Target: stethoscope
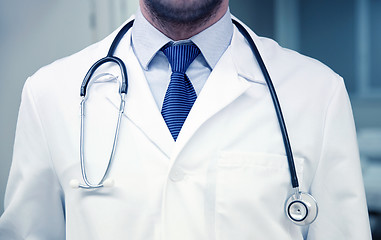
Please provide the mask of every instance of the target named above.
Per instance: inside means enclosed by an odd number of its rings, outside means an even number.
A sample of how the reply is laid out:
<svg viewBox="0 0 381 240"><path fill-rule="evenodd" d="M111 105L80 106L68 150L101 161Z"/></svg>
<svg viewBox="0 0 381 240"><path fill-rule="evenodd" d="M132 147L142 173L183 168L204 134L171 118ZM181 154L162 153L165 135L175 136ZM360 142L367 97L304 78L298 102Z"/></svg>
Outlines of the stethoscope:
<svg viewBox="0 0 381 240"><path fill-rule="evenodd" d="M128 77L126 67L121 59L113 55L119 43L128 30L133 26L134 19L125 25L119 32L115 38L108 52L107 56L97 61L88 71L82 83L80 93L81 99L80 148L80 158L81 172L84 184L80 184L78 180L72 180L70 183L73 188L94 189L105 187L111 187L113 184L113 180L107 178L115 153L116 147L118 140L120 124L125 104L125 97L127 93L128 83ZM97 69L104 64L112 62L119 66L121 72L122 82L120 89L121 102L120 103L119 111L112 148L108 164L101 180L96 185L90 182L86 174L86 170L84 148L84 127L85 123L84 119L85 111L86 93L91 78ZM277 95L271 79L260 54L253 40L245 28L233 18L232 20L235 25L248 42L253 53L257 60L267 85L272 98L280 128L283 140L288 162L292 186L295 192L288 199L285 204L285 211L288 218L294 223L301 226L310 224L316 219L318 212L318 206L316 201L310 194L300 191L294 160L288 135L285 123Z"/></svg>

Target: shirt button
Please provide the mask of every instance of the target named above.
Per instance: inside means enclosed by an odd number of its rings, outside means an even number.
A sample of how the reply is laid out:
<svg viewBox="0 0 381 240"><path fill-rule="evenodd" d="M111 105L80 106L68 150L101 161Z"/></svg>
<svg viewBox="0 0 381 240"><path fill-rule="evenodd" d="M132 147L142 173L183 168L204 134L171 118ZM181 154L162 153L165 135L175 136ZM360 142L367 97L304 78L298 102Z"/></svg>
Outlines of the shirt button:
<svg viewBox="0 0 381 240"><path fill-rule="evenodd" d="M182 170L178 168L174 168L170 173L169 178L174 182L178 182L183 180L185 176L185 174Z"/></svg>

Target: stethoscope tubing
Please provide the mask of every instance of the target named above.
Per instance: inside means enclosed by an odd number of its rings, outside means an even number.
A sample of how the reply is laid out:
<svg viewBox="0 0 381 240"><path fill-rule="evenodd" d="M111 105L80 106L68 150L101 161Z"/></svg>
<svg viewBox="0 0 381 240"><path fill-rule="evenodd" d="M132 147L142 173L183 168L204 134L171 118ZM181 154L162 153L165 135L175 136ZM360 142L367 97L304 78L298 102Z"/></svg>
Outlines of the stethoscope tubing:
<svg viewBox="0 0 381 240"><path fill-rule="evenodd" d="M123 37L133 25L134 21L135 20L132 20L129 22L124 26L122 28L118 33L116 37L114 39L111 45L107 55L108 57L112 57L113 56L118 45Z"/></svg>
<svg viewBox="0 0 381 240"><path fill-rule="evenodd" d="M125 101L125 97L127 93L128 87L128 77L126 67L121 59L113 55L117 46L124 35L133 25L133 21L131 21L123 27L119 32L115 38L112 44L106 57L99 60L94 64L91 67L88 71L81 85L80 91L80 95L82 98L81 105L80 148L80 156L81 172L84 184L79 184L78 187L88 189L92 189L99 188L104 186L103 184L106 179L109 172L115 155L116 147L118 142L119 132L122 115L124 111ZM109 62L113 62L118 65L121 73L122 80L122 84L119 90L121 96L121 100L116 128L112 148L107 167L103 175L101 180L96 184L92 184L88 179L86 172L85 152L84 148L85 142L84 138L85 120L85 106L87 90L91 78L98 68L104 64Z"/></svg>
<svg viewBox="0 0 381 240"><path fill-rule="evenodd" d="M247 41L256 58L261 70L263 74L271 96L281 131L290 172L292 188L298 189L299 185L294 160L285 122L277 95L269 73L259 52L253 40L247 30L236 20L232 19L232 21ZM121 94L127 94L128 82L128 77L125 65L122 60L117 57L113 56L118 45L123 37L132 26L133 26L134 20L130 20L118 33L112 43L108 52L107 56L97 61L88 71L82 83L80 95L85 98L88 85L93 74L102 64L109 62L113 62L120 66L122 78L122 85L120 91ZM82 169L83 177L87 179L86 174ZM85 158L81 154L81 159ZM109 172L107 168L106 173ZM116 132L118 132L118 128Z"/></svg>
<svg viewBox="0 0 381 240"><path fill-rule="evenodd" d="M232 18L232 21L238 29L248 42L250 47L256 58L261 70L263 74L267 85L272 98L273 103L279 124L284 144L286 154L288 162L291 179L292 187L295 189L299 187L299 184L296 171L291 145L288 135L286 125L278 98L273 84L271 78L257 47L250 35L247 31L239 22Z"/></svg>
<svg viewBox="0 0 381 240"><path fill-rule="evenodd" d="M78 187L88 189L92 189L99 188L104 186L103 184L106 179L111 167L115 154L118 141L120 126L122 115L124 111L125 103L125 98L126 94L121 92L121 101L119 109L118 118L114 136L113 144L111 152L107 166L101 180L96 184L92 184L88 179L86 172L86 168L84 148L85 141L84 140L84 134L85 125L84 121L85 109L85 97L82 97L81 106L81 115L80 146L80 155L81 173L85 184L79 184Z"/></svg>

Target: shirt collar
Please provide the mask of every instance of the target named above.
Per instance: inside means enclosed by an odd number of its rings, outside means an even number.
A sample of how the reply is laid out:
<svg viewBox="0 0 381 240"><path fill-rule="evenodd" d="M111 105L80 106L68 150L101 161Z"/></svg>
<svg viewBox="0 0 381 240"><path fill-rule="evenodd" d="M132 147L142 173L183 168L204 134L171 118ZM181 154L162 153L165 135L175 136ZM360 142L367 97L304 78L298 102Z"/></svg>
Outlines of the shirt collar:
<svg viewBox="0 0 381 240"><path fill-rule="evenodd" d="M224 16L217 22L208 28L196 35L189 39L196 44L200 50L203 55L209 66L213 69L225 51L228 47L230 45L233 33L233 24L231 18L229 8Z"/></svg>
<svg viewBox="0 0 381 240"><path fill-rule="evenodd" d="M218 61L230 44L233 33L233 26L230 15L229 9L220 20L208 28L189 39L191 41L197 45L209 66L212 70L214 68ZM132 32L132 42L134 51L142 67L147 71L151 61L159 50L166 44L173 41L150 24L144 17L139 9L136 15Z"/></svg>

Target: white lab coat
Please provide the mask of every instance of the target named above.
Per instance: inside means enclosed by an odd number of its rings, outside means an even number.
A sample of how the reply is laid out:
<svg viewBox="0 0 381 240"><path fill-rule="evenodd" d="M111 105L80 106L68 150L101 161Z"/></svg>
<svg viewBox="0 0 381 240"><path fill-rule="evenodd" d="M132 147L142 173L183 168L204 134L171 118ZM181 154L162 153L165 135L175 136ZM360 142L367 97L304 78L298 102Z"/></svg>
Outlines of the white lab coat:
<svg viewBox="0 0 381 240"><path fill-rule="evenodd" d="M88 68L97 60L105 56L116 33L76 54L57 61L39 71L27 80L23 92L17 128L13 160L5 201L6 209L0 221L0 239L50 240L55 239L82 240L149 240L249 240L256 239L293 240L304 239L365 240L371 238L351 108L342 79L323 64L277 45L274 41L251 34L267 66L277 91L287 125L302 191L310 192L319 203L319 215L316 221L308 227L299 227L288 220L284 210L285 201L293 193L282 139L272 102L259 67L242 35L235 29L231 45L222 56L199 95L180 133L178 140L174 142L153 98L143 72L130 46L130 31L122 40L115 54L126 63L129 79L129 86L117 150L109 177L115 180L115 187L95 190L72 189L69 183L74 178L82 182L79 157L80 105L79 88ZM90 86L86 115L86 159L89 178L94 182L99 180L106 166L111 148L120 100L117 91L119 78ZM98 73L109 72L118 77L117 67L108 65L101 68Z"/></svg>

